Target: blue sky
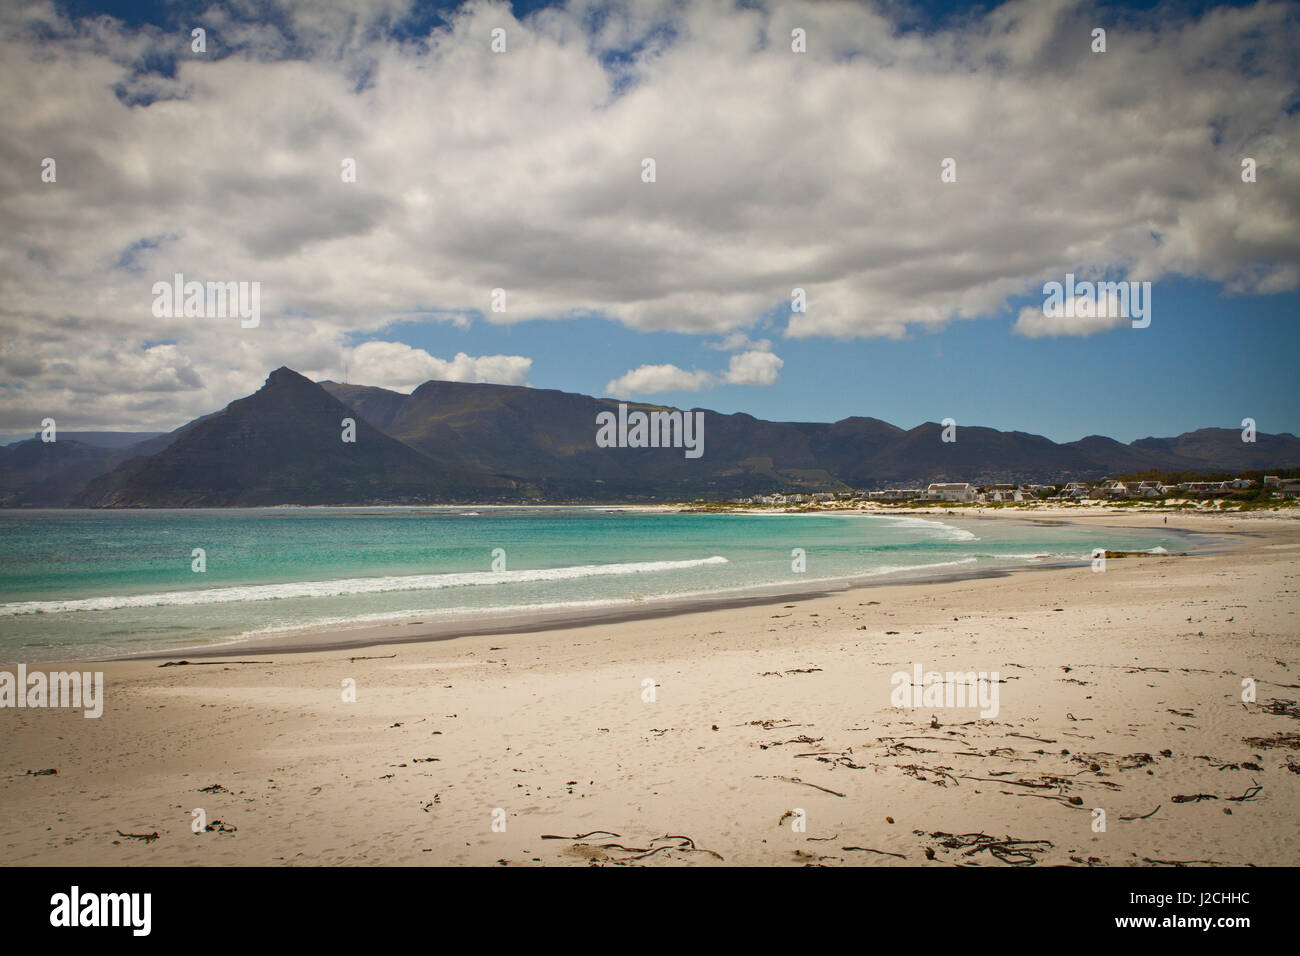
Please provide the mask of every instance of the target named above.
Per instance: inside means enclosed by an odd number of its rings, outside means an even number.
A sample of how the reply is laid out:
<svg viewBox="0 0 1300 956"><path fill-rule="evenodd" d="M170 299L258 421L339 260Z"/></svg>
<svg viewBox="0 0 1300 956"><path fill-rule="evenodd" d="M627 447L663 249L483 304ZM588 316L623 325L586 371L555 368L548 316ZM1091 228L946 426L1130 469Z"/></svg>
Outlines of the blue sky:
<svg viewBox="0 0 1300 956"><path fill-rule="evenodd" d="M1122 440L1169 436L1203 427L1236 427L1249 416L1264 433L1300 432L1300 389L1297 385L1296 357L1300 352L1300 295L1233 296L1208 281L1170 280L1154 284L1152 325L1144 329L1122 328L1085 338L1029 338L1011 333L1015 313L1007 311L990 320L957 320L936 331L912 333L900 340L879 338L839 341L790 339L780 342L781 382L770 387L719 386L704 392L666 392L653 397L664 404L746 413L769 420L828 421L856 415L875 417L906 428L952 416L959 423L1038 433L1061 442L1101 433ZM438 353L523 353L534 357L530 385L602 396L609 369L663 363L713 368L722 364L712 336L637 332L598 318L559 322L536 321L501 327L478 321L461 330L443 323L401 325L385 336ZM1016 307L1041 303L1041 296L1016 301Z"/></svg>
<svg viewBox="0 0 1300 956"><path fill-rule="evenodd" d="M501 382L806 422L869 415L907 428L945 418L1070 441L1095 433L1127 441L1254 419L1260 432L1300 432L1295 357L1300 340L1300 4L1015 1L985 4L744 2L731 7L688 0L420 3L405 0L143 3L18 3L0 18L4 82L43 109L0 118L7 215L24 250L0 265L0 281L18 293L0 324L0 438L30 435L48 414L65 429L167 430L254 390L273 367L406 390L429 378ZM1041 285L1070 273L1153 284L1150 328L1063 323L1034 338L1024 320L1042 305ZM149 285L174 274L261 282L265 312L257 329L151 315ZM505 57L488 52L488 32L503 25L512 41ZM57 187L31 174L45 156L61 162ZM510 313L495 316L485 303L498 285L510 293ZM807 286L809 312L791 315L787 294ZM340 186L339 157L355 157L361 176ZM806 57L787 48L792 25L808 31ZM209 51L189 50L192 25L209 30ZM939 161L956 156L957 182L942 183ZM1243 156L1257 158L1258 182L1241 182ZM1108 50L1088 49L1095 27L1107 29ZM640 178L647 155L660 164L655 183Z"/></svg>

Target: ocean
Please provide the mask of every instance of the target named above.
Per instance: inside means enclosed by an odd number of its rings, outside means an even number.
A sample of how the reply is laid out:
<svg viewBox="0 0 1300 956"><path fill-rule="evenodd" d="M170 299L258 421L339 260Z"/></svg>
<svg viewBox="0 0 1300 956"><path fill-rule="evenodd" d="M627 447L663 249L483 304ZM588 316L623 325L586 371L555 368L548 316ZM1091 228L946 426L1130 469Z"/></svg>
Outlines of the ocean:
<svg viewBox="0 0 1300 956"><path fill-rule="evenodd" d="M634 609L664 602L737 598L767 592L796 593L831 586L1019 566L1088 561L1093 550L1190 550L1192 539L1175 531L1114 530L1047 521L909 515L668 513L606 507L463 507L299 508L129 511L0 511L0 661L39 661L118 656L217 646L237 639L278 637L302 629L415 620L482 621L496 615Z"/></svg>

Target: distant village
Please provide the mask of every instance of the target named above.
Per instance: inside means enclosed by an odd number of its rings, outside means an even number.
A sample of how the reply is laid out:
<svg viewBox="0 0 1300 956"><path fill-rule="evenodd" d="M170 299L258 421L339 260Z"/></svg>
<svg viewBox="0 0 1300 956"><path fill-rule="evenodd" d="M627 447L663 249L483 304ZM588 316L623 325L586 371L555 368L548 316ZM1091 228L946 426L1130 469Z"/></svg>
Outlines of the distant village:
<svg viewBox="0 0 1300 956"><path fill-rule="evenodd" d="M794 506L846 501L987 504L1034 502L1081 503L1087 501L1139 501L1144 499L1194 502L1241 496L1245 492L1256 491L1255 500L1276 501L1300 499L1300 480L1284 479L1278 476L1266 476L1261 480L1245 477L1214 481L1187 481L1168 485L1157 480L1127 481L1104 479L1094 482L1071 482L1060 484L1018 484L1012 483L981 485L964 482L929 483L926 487L900 488L834 494L824 493L771 494L734 499L732 503L741 505Z"/></svg>

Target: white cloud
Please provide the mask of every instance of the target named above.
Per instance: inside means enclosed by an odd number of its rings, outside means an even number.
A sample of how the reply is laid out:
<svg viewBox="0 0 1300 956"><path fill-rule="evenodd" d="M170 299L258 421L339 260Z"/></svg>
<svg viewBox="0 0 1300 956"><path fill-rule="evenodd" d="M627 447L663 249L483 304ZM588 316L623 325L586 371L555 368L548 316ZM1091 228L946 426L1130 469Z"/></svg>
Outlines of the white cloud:
<svg viewBox="0 0 1300 956"><path fill-rule="evenodd" d="M720 385L769 386L776 384L783 360L769 351L754 350L730 356L727 370L716 373L698 370L687 371L673 364L643 365L606 384L605 391L609 395L656 394L679 391L699 391Z"/></svg>
<svg viewBox="0 0 1300 956"><path fill-rule="evenodd" d="M705 371L687 371L672 364L643 365L606 384L604 393L618 397L625 397L635 394L655 394L679 391L698 391L712 386L714 379L712 373Z"/></svg>
<svg viewBox="0 0 1300 956"><path fill-rule="evenodd" d="M958 318L989 317L1054 275L1092 271L1151 281L1172 273L1213 280L1238 293L1290 291L1300 285L1300 114L1291 109L1300 56L1300 23L1285 3L1214 9L1199 20L1133 13L1109 33L1109 53L1089 52L1095 10L1078 4L1014 0L936 31L898 31L881 6L796 0L742 8L700 0L615 3L580 0L517 21L506 3L474 2L430 35L399 43L385 31L409 6L377 0L359 8L345 3L278 3L277 26L245 22L220 3L203 13L211 56L190 53L187 32L129 28L109 18L69 21L51 1L0 8L0 81L15 109L0 111L1 329L0 430L26 431L48 413L85 427L164 428L245 395L281 363L318 378L341 378L351 336L383 334L399 320L512 322L599 314L637 328L727 337L807 289L808 312L787 315L789 336L895 336ZM152 318L150 284L177 271L199 280L260 280L263 324L252 331L219 321ZM775 375L772 361L747 358L733 372L676 372L698 383ZM518 364L492 368L468 357L445 374L520 375ZM175 77L138 74L138 65L175 55ZM402 382L440 360L403 357ZM505 27L509 53L489 53L489 32ZM57 159L58 183L40 182L40 158ZM1257 159L1258 183L1240 182L1241 157ZM793 26L807 29L808 53L789 52ZM657 159L657 183L640 182L641 158ZM939 162L956 158L957 183L940 183ZM489 312L495 287L508 290L508 312ZM342 159L357 160L357 183L340 181ZM124 371L139 366L149 389L139 390ZM766 351L735 338L722 351Z"/></svg>
<svg viewBox="0 0 1300 956"><path fill-rule="evenodd" d="M1138 296L1137 302L1142 314L1130 310L1130 295L1127 288L1122 296L1114 289L1097 290L1097 295L1082 294L1075 296L1068 310L1060 300L1053 305L1026 306L1021 310L1013 327L1015 333L1031 338L1073 336L1082 337L1131 325L1134 319L1143 320L1152 317L1149 289L1137 286ZM1061 293L1061 282L1056 281L1057 295Z"/></svg>
<svg viewBox="0 0 1300 956"><path fill-rule="evenodd" d="M451 361L436 358L425 350L411 347L402 343L386 341L369 341L351 350L349 357L348 376L352 382L383 387L407 393L430 379L460 382L485 382L510 385L524 385L533 360L522 356L496 355L473 357L459 351Z"/></svg>
<svg viewBox="0 0 1300 956"><path fill-rule="evenodd" d="M751 340L745 332L738 330L728 334L719 341L707 343L707 347L721 351L736 351L746 349L765 351L770 351L773 343L768 339L763 339L756 341Z"/></svg>
<svg viewBox="0 0 1300 956"><path fill-rule="evenodd" d="M1040 306L1027 306L1021 310L1013 327L1013 332L1031 338L1071 336L1086 336L1130 325L1132 320L1121 315L1081 316L1046 316Z"/></svg>
<svg viewBox="0 0 1300 956"><path fill-rule="evenodd" d="M776 383L779 371L784 363L782 359L768 351L755 350L731 356L728 369L719 376L723 384L758 386L770 386Z"/></svg>

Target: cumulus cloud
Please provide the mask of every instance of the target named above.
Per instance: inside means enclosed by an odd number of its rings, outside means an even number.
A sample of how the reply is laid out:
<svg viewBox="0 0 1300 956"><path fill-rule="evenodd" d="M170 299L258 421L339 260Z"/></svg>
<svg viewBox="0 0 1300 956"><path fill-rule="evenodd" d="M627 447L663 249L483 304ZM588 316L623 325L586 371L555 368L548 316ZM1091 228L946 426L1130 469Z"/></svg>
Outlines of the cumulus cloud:
<svg viewBox="0 0 1300 956"><path fill-rule="evenodd" d="M1030 338L1072 336L1082 337L1131 325L1133 321L1149 322L1152 312L1150 286L1145 283L1115 283L1080 280L1080 284L1086 284L1087 290L1066 301L1062 282L1057 281L1044 286L1044 305L1023 307L1013 327L1014 332Z"/></svg>
<svg viewBox="0 0 1300 956"><path fill-rule="evenodd" d="M490 355L473 357L459 351L451 361L439 359L422 349L391 341L369 341L358 346L349 352L349 381L383 387L407 393L430 379L460 382L484 382L509 385L524 385L533 360L522 356L506 355Z"/></svg>
<svg viewBox="0 0 1300 956"><path fill-rule="evenodd" d="M698 370L688 371L672 364L643 365L606 384L605 393L623 398L634 394L655 394L679 391L697 391L711 386L716 381L712 373Z"/></svg>
<svg viewBox="0 0 1300 956"><path fill-rule="evenodd" d="M643 365L606 384L605 393L617 396L627 396L635 394L656 394L681 391L699 391L722 385L768 386L776 384L783 360L769 351L757 349L730 356L728 369L716 373L698 370L687 371L673 364Z"/></svg>
<svg viewBox="0 0 1300 956"><path fill-rule="evenodd" d="M1061 316L1047 315L1040 306L1028 306L1021 309L1012 331L1030 338L1073 336L1086 336L1130 325L1132 320L1126 316L1115 314Z"/></svg>
<svg viewBox="0 0 1300 956"><path fill-rule="evenodd" d="M784 364L782 359L768 351L755 350L731 356L728 369L720 375L720 381L725 384L759 386L769 386L776 383L780 369Z"/></svg>
<svg viewBox="0 0 1300 956"><path fill-rule="evenodd" d="M578 0L516 20L507 3L472 0L424 35L411 36L406 2L280 2L263 22L248 18L249 5L214 3L195 22L208 28L208 55L192 54L187 31L129 27L111 18L71 19L53 2L34 0L0 9L0 81L15 109L0 111L0 326L5 336L0 430L24 431L50 413L85 427L164 428L245 394L281 363L318 378L341 378L355 335L381 335L398 321L498 322L600 315L635 328L723 336L780 312L788 337L896 336L956 319L989 317L1054 275L1091 270L1151 281L1172 273L1211 280L1241 294L1294 290L1300 282L1300 114L1293 109L1300 31L1292 5L1262 3L1186 17L1169 8L1119 19L1081 3L1015 0L933 30L902 30L886 5L787 0L738 6L698 0L612 3ZM262 282L262 325L152 317L150 284L178 271L193 279ZM738 339L732 366L722 373L634 370L617 382L768 382L780 364ZM490 356L450 360L451 374L519 376L520 365L483 366ZM401 383L440 360L403 356ZM1091 29L1108 22L1108 53L1091 53ZM807 290L807 312L787 312L793 287ZM807 30L807 53L790 52L790 30ZM506 29L507 53L490 53L491 30ZM57 160L57 183L41 182L41 158ZM1241 182L1241 158L1256 159L1258 182ZM492 289L507 290L508 311L491 312ZM940 182L941 161L956 160L957 182ZM641 182L644 157L656 159L657 181ZM342 182L343 160L356 160L357 182ZM175 61L170 76L141 66Z"/></svg>

